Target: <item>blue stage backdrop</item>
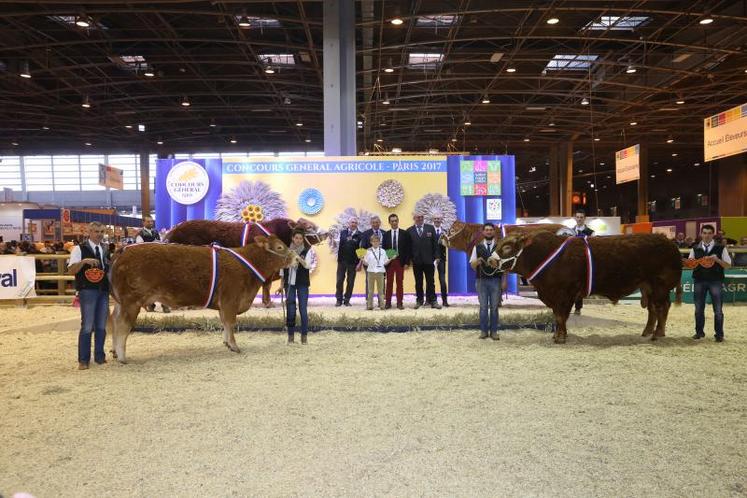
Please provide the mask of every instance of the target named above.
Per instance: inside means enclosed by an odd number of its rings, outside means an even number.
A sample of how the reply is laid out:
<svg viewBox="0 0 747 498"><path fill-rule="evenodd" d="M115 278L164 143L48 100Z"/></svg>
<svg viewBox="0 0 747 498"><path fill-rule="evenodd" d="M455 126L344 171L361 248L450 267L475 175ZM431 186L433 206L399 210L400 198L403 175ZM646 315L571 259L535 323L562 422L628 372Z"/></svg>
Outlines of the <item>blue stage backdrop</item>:
<svg viewBox="0 0 747 498"><path fill-rule="evenodd" d="M515 157L508 155L494 156L447 156L447 194L456 206L458 219L469 222L480 223L488 221L498 224L512 224L516 221L515 190ZM166 159L157 161L155 210L157 229L169 228L185 220L200 219L214 219L215 205L222 192L223 161L219 159L186 159L182 160ZM449 250L449 292L456 294L475 293L474 273L468 263L469 256L459 251ZM509 292L517 292L516 279L513 275L509 281ZM190 168L189 163L195 163L202 168ZM167 179L172 171L171 185L167 185ZM324 158L329 162L337 158ZM465 183L473 182L474 186Z"/></svg>

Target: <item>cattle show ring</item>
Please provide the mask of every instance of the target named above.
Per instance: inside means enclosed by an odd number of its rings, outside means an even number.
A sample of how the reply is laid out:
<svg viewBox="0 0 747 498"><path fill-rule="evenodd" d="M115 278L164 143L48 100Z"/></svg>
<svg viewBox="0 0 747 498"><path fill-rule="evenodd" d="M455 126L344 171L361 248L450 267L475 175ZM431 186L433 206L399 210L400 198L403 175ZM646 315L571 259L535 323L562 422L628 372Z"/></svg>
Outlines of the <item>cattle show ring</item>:
<svg viewBox="0 0 747 498"><path fill-rule="evenodd" d="M517 218L515 156L419 156L171 158L156 161L155 226L163 240L117 248L106 276L111 283L105 362L93 362L84 372L73 368L81 311L68 301L36 305L29 293L0 308L0 490L27 490L38 496L348 496L356 494L396 496L744 496L747 491L746 457L747 309L740 303L725 304L726 341L693 340L692 286L679 249L661 233L627 234L618 217L587 217L594 236L577 236L573 217ZM358 268L349 303L337 296L338 256L355 219L358 232L389 229L390 214L398 214L401 230L440 221L435 245L445 256L449 306L418 305L413 270L405 270L403 307L366 309L366 268ZM309 337L289 342L286 300L279 277L286 267L303 268L307 261L289 248L294 233L301 233L305 250L314 248L308 311ZM497 335L481 338L475 272L469 264L474 247L483 243L484 223L493 223L496 235L483 271L503 274ZM435 271L435 293L446 303ZM18 273L1 276L11 284Z"/></svg>

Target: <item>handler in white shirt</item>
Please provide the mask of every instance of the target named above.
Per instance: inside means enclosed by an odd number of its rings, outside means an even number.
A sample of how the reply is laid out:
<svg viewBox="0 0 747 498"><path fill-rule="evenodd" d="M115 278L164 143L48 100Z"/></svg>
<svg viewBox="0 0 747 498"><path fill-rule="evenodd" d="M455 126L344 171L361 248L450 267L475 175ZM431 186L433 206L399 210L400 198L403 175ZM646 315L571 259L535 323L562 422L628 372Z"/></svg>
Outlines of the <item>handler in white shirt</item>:
<svg viewBox="0 0 747 498"><path fill-rule="evenodd" d="M367 251L362 263L366 267L367 275L367 310L373 310L373 298L374 288L377 288L378 302L380 309L385 309L384 289L384 285L386 270L386 265L390 263L385 250L381 248L381 240L377 235L373 234L370 238L371 247Z"/></svg>

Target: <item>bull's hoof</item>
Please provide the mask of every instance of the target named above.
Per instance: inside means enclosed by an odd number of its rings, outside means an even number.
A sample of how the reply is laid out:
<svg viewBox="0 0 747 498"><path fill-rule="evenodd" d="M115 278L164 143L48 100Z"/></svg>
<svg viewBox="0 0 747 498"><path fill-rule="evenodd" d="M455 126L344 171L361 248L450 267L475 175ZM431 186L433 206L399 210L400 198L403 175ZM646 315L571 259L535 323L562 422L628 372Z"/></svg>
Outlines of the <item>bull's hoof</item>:
<svg viewBox="0 0 747 498"><path fill-rule="evenodd" d="M240 353L240 350L237 345L233 344L233 345L227 342L224 342L224 345L231 351L236 353Z"/></svg>
<svg viewBox="0 0 747 498"><path fill-rule="evenodd" d="M653 332L653 330L645 329L644 330L641 336L645 337L651 335Z"/></svg>
<svg viewBox="0 0 747 498"><path fill-rule="evenodd" d="M557 336L554 338L554 342L557 344L562 344L566 343L566 337L564 336Z"/></svg>

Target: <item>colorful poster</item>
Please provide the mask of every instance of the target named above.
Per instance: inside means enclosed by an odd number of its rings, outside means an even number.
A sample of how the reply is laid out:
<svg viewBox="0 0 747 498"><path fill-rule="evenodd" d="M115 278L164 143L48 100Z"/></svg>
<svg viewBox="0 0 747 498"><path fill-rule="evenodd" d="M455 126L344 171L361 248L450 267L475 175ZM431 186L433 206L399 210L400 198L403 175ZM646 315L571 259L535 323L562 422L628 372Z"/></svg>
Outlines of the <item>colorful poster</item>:
<svg viewBox="0 0 747 498"><path fill-rule="evenodd" d="M616 152L616 184L639 180L640 176L640 145L635 145Z"/></svg>
<svg viewBox="0 0 747 498"><path fill-rule="evenodd" d="M27 297L35 297L36 295L34 287L36 272L35 258L31 256L23 256L7 255L5 256L0 256L0 300L5 299L21 299Z"/></svg>
<svg viewBox="0 0 747 498"><path fill-rule="evenodd" d="M501 195L501 160L460 160L460 184L462 196L497 196Z"/></svg>
<svg viewBox="0 0 747 498"><path fill-rule="evenodd" d="M706 161L710 161L742 153L747 151L747 104L743 104L716 115L711 116L704 119L704 157Z"/></svg>

